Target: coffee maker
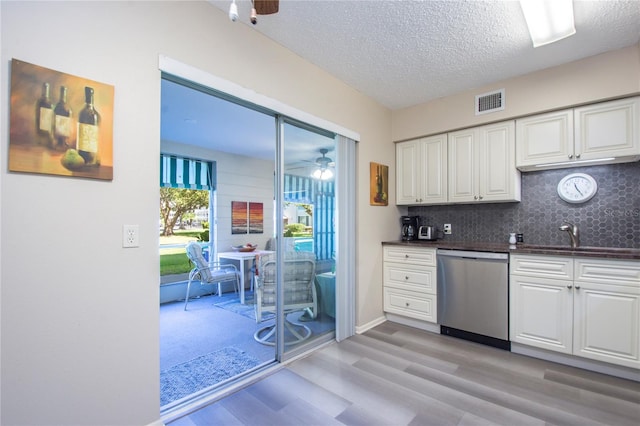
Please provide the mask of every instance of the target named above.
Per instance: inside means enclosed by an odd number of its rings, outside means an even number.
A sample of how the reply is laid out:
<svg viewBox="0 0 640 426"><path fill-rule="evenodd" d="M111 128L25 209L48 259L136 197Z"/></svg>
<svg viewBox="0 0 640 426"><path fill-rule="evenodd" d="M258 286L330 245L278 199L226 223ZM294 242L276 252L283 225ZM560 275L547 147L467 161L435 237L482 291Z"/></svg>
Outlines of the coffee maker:
<svg viewBox="0 0 640 426"><path fill-rule="evenodd" d="M418 234L418 230L419 216L401 216L401 222L402 226L401 231L402 240L405 241L413 240L417 239Z"/></svg>

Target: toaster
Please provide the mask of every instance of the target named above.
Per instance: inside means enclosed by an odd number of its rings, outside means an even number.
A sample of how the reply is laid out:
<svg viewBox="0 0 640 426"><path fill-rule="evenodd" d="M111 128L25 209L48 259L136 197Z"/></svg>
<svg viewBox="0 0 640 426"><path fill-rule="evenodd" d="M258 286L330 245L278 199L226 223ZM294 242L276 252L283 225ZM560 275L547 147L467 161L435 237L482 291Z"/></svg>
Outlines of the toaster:
<svg viewBox="0 0 640 426"><path fill-rule="evenodd" d="M435 240L437 239L437 235L436 228L433 226L420 226L418 230L418 239L421 240Z"/></svg>

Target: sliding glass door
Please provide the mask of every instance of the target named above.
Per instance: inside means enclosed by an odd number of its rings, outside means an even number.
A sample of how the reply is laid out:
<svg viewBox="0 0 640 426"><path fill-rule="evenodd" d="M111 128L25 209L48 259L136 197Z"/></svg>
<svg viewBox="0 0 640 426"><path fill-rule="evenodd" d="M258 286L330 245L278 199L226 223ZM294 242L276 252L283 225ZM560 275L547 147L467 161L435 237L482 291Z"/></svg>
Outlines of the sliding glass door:
<svg viewBox="0 0 640 426"><path fill-rule="evenodd" d="M278 296L283 302L279 307L278 324L283 332L278 334L282 340L281 353L283 357L300 352L321 341L333 339L335 335L335 264L336 240L335 215L336 211L335 186L335 134L283 117L278 117L279 155L277 160L278 168L276 217L281 219L276 227L280 239L278 248L280 267Z"/></svg>
<svg viewBox="0 0 640 426"><path fill-rule="evenodd" d="M199 322L209 334L203 341L219 345L228 337L243 340L239 349L250 355L249 346L266 355L255 358L266 363L282 361L323 342L354 334L354 234L355 141L290 117L300 115L298 111L247 93L214 77L161 57L161 69L169 74L163 73L162 132L161 153L216 163L217 182L211 197L209 242L201 244L208 247L208 261L220 260L240 244L253 243L259 246L245 266L240 290L226 284L218 294L216 286L211 286L212 300L192 299L187 312L180 301L175 313L181 322L199 313L227 315L238 314L251 330L228 326L228 320ZM165 103L169 87L182 86L203 96L184 105ZM244 217L237 205L246 205L246 234L236 232L245 228L239 221ZM198 398L210 395L218 390L215 385L193 395ZM164 304L168 307L185 296L185 290L178 287L177 296ZM259 366L224 382L223 386L234 383L241 375L261 371ZM303 114L304 118L341 130L336 126ZM216 111L208 111L208 99L215 100ZM163 414L179 406L172 404L163 407ZM208 348L210 355L220 348ZM201 131L199 124L207 124L207 128ZM176 321L183 333L186 327ZM273 110L274 106L290 113ZM246 300L242 301L241 292L245 292Z"/></svg>

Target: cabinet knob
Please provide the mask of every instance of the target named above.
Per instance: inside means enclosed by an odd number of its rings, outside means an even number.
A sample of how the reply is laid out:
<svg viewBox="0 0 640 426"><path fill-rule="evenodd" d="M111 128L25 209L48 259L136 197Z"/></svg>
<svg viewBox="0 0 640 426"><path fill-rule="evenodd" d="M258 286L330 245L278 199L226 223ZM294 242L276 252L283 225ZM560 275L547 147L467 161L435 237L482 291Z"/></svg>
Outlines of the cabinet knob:
<svg viewBox="0 0 640 426"><path fill-rule="evenodd" d="M405 276L405 280L409 280L409 277L407 276Z"/></svg>
<svg viewBox="0 0 640 426"><path fill-rule="evenodd" d="M576 158L580 158L581 154L576 154Z"/></svg>
<svg viewBox="0 0 640 426"><path fill-rule="evenodd" d="M572 289L572 284L571 286L570 284L566 286L568 289Z"/></svg>
<svg viewBox="0 0 640 426"><path fill-rule="evenodd" d="M410 306L409 302L404 303L406 304L406 307L409 307Z"/></svg>
<svg viewBox="0 0 640 426"><path fill-rule="evenodd" d="M482 200L483 198L483 196L479 196L479 199Z"/></svg>
<svg viewBox="0 0 640 426"><path fill-rule="evenodd" d="M575 289L578 290L580 289L580 286L579 285L575 285Z"/></svg>
<svg viewBox="0 0 640 426"><path fill-rule="evenodd" d="M573 157L572 153L571 155L570 153L568 156L569 159L572 159Z"/></svg>
<svg viewBox="0 0 640 426"><path fill-rule="evenodd" d="M407 254L405 254L405 258L409 258L409 255Z"/></svg>
<svg viewBox="0 0 640 426"><path fill-rule="evenodd" d="M478 196L474 196L474 200L477 200L478 198Z"/></svg>

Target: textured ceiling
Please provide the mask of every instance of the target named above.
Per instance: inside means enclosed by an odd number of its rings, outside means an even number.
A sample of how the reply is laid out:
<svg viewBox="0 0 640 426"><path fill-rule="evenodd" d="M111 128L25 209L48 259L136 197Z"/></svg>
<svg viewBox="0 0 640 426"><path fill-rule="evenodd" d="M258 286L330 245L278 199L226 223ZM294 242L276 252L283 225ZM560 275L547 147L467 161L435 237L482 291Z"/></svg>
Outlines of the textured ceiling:
<svg viewBox="0 0 640 426"><path fill-rule="evenodd" d="M241 18L234 25L246 25L287 48L390 109L399 109L532 72L634 44L640 40L640 0L574 1L576 34L558 42L534 49L518 1L492 1L280 0L280 10L277 14L258 17L258 24L254 26L249 23L251 0L236 0ZM164 81L162 91L162 139L260 158L275 158L273 119L222 100ZM320 147L331 148L331 141L308 132L293 131L300 149L287 159L300 162L316 159ZM212 5L227 15L232 0L209 0Z"/></svg>
<svg viewBox="0 0 640 426"><path fill-rule="evenodd" d="M236 24L249 26L318 66L353 87L391 109L399 109L495 82L634 44L640 40L640 1L574 1L576 34L558 42L534 49L518 1L485 1L299 0L281 0L278 14L259 16L256 27L249 23L251 0L237 0L240 17ZM227 13L232 0L211 0L212 4Z"/></svg>

